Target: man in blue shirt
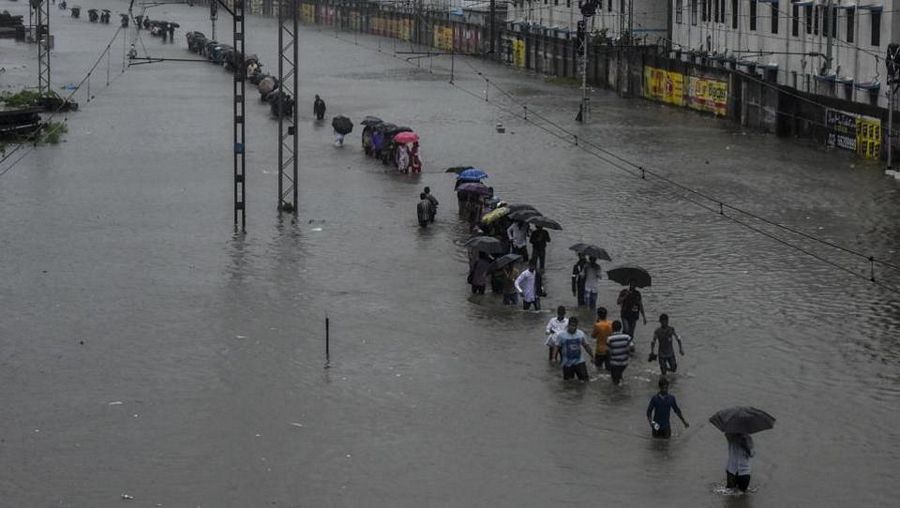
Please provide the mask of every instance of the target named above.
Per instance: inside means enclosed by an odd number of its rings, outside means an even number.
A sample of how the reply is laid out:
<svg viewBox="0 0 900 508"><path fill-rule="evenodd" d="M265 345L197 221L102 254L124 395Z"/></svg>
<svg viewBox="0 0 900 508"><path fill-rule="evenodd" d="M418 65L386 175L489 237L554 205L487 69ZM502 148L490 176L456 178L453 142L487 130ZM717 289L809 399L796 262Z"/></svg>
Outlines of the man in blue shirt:
<svg viewBox="0 0 900 508"><path fill-rule="evenodd" d="M690 425L684 419L674 396L668 393L668 381L664 376L659 379L659 393L652 397L648 406L647 413L647 419L651 426L652 430L652 437L657 438L667 439L671 436L670 415L673 410L687 429Z"/></svg>
<svg viewBox="0 0 900 508"><path fill-rule="evenodd" d="M557 333L556 338L556 343L561 355L561 361L563 369L563 379L568 380L573 379L576 375L581 382L589 382L589 378L585 361L582 357L581 352L583 348L588 354L588 358L593 358L593 353L587 342L585 334L580 330L578 330L578 321L577 317L570 317L565 330Z"/></svg>

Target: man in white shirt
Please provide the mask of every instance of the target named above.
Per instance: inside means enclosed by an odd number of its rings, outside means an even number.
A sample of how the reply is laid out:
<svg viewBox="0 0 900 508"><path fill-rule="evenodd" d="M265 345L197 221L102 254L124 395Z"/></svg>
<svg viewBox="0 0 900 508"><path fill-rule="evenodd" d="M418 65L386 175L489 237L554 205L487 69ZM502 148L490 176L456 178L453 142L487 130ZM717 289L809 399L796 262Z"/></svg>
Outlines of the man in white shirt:
<svg viewBox="0 0 900 508"><path fill-rule="evenodd" d="M522 221L516 221L508 227L506 232L510 243L511 253L518 254L522 256L523 261L528 262L527 239L529 232L529 228L528 224Z"/></svg>
<svg viewBox="0 0 900 508"><path fill-rule="evenodd" d="M565 306L559 306L557 310L557 316L550 319L545 330L546 337L545 344L548 348L548 361L553 362L555 358L560 358L560 353L556 339L557 334L565 330L568 324L568 319L566 316L566 310Z"/></svg>
<svg viewBox="0 0 900 508"><path fill-rule="evenodd" d="M532 305L535 311L540 311L540 301L536 289L536 266L533 260L529 264L528 268L517 277L514 284L517 291L523 298L523 309L527 311Z"/></svg>

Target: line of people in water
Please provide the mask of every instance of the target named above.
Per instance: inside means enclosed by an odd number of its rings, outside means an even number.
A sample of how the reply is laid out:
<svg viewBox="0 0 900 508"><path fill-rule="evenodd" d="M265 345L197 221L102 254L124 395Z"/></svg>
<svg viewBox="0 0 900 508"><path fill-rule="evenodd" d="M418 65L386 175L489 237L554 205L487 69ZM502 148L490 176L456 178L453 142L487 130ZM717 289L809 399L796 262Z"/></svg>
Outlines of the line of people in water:
<svg viewBox="0 0 900 508"><path fill-rule="evenodd" d="M597 258L579 253L571 271L571 292L578 305L596 313L596 319L590 326L590 337L580 329L578 316L569 316L566 306L557 306L557 315L549 320L543 330L548 362L560 364L563 380L589 381L588 361L593 364L598 373L608 373L613 384L621 385L625 372L635 353L635 334L639 321L647 322L642 295L634 280L629 280L627 286L619 291L616 301L620 319L611 319L607 308L598 305L603 271ZM502 294L504 304L516 305L520 296L524 310L540 310L542 297L547 296L543 282L548 246L552 240L548 231L540 226L533 228L524 220L499 221L494 224L485 224L481 219L485 212L505 204L494 196L493 187L482 193L458 193L460 216L469 222L474 232L491 235L506 241L508 248L492 254L478 250L470 250L470 268L467 280L473 294L484 294L489 284L493 293ZM669 321L669 316L664 313L658 317L659 326L654 329L650 343L649 362L656 362L659 368L658 392L650 398L646 412L650 435L656 439L669 439L672 434L671 414L675 414L686 429L689 425L674 396L669 391L669 377L678 370L678 357L685 354L683 341ZM747 434L726 434L728 457L726 465L726 487L744 492L748 489L751 471L750 459L754 454L753 439ZM520 273L512 262L498 270L491 270L492 264L508 253L520 255L526 266ZM425 210L429 205L424 192L419 203Z"/></svg>

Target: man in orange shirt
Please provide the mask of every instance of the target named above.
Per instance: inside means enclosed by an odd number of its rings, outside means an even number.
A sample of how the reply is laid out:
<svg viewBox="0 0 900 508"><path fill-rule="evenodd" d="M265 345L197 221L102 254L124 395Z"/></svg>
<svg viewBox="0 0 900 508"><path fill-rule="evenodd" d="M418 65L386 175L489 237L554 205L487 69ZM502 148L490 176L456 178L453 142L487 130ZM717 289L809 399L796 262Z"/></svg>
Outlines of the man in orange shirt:
<svg viewBox="0 0 900 508"><path fill-rule="evenodd" d="M609 370L608 363L608 350L607 339L612 333L612 322L607 319L607 310L603 307L597 307L597 320L593 328L592 337L596 339L596 345L594 362L598 370Z"/></svg>

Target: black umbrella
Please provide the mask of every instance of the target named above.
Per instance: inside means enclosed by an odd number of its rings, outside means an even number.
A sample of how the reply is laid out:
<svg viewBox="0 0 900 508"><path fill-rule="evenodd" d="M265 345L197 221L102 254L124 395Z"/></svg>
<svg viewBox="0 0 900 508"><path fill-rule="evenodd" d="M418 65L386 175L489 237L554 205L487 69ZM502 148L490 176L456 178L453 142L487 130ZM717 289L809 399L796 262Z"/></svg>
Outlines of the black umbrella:
<svg viewBox="0 0 900 508"><path fill-rule="evenodd" d="M368 126L378 124L383 122L380 118L372 116L367 116L359 123L362 125Z"/></svg>
<svg viewBox="0 0 900 508"><path fill-rule="evenodd" d="M529 209L523 209L521 210L513 211L508 214L507 218L514 221L523 221L542 215L537 210Z"/></svg>
<svg viewBox="0 0 900 508"><path fill-rule="evenodd" d="M570 249L578 253L591 257L591 256L601 260L612 261L606 250L598 246L591 244L578 243L571 246Z"/></svg>
<svg viewBox="0 0 900 508"><path fill-rule="evenodd" d="M651 286L651 275L644 269L634 265L620 266L607 271L608 278L622 285L628 285L631 280L634 280L636 286L641 288Z"/></svg>
<svg viewBox="0 0 900 508"><path fill-rule="evenodd" d="M495 271L503 268L521 259L523 257L518 254L507 254L491 262L489 267L489 271Z"/></svg>
<svg viewBox="0 0 900 508"><path fill-rule="evenodd" d="M526 222L530 223L536 226L540 226L547 229L562 230L562 226L557 222L541 215L537 215L526 219Z"/></svg>
<svg viewBox="0 0 900 508"><path fill-rule="evenodd" d="M458 175L460 173L466 170L471 169L474 167L472 166L457 166L453 167L450 167L444 172L449 173L453 173Z"/></svg>
<svg viewBox="0 0 900 508"><path fill-rule="evenodd" d="M512 212L523 210L532 210L537 211L537 210L534 206L526 204L510 204L512 205L507 205L507 208Z"/></svg>
<svg viewBox="0 0 900 508"><path fill-rule="evenodd" d="M719 411L708 419L713 425L724 433L745 434L750 434L773 428L775 422L775 418L766 412L756 408L748 406L743 406L724 409Z"/></svg>
<svg viewBox="0 0 900 508"><path fill-rule="evenodd" d="M475 236L464 243L464 246L471 249L489 253L502 253L507 251L506 246L498 239L491 236L482 235L480 236Z"/></svg>
<svg viewBox="0 0 900 508"><path fill-rule="evenodd" d="M353 125L351 120L344 116L341 115L333 117L332 126L336 132L343 135L347 135L352 131Z"/></svg>

